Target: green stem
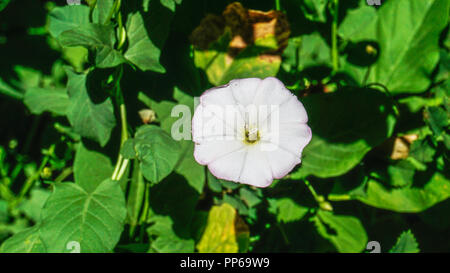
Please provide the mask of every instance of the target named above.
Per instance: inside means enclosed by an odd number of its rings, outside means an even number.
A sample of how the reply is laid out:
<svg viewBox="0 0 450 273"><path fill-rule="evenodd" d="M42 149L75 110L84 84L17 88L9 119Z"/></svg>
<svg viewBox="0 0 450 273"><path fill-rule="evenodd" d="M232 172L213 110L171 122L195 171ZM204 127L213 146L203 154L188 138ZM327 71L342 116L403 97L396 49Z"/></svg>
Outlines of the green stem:
<svg viewBox="0 0 450 273"><path fill-rule="evenodd" d="M114 14L118 13L117 12L120 8L121 4L121 0L115 0L115 1L109 13L107 18L104 23L106 25L108 25L110 22Z"/></svg>
<svg viewBox="0 0 450 273"><path fill-rule="evenodd" d="M332 37L331 36L332 43L331 54L333 70L334 74L339 68L339 55L338 51L337 34L338 20L338 16L339 0L333 0L332 5L332 9L333 17L331 33Z"/></svg>
<svg viewBox="0 0 450 273"><path fill-rule="evenodd" d="M91 22L92 24L93 20L93 16L94 10L97 4L97 1L95 1L95 4L94 2L91 6L90 4L89 18L89 22Z"/></svg>
<svg viewBox="0 0 450 273"><path fill-rule="evenodd" d="M323 197L319 196L308 180L304 179L304 182L307 187L313 196L315 200L319 203L322 201Z"/></svg>
<svg viewBox="0 0 450 273"><path fill-rule="evenodd" d="M73 173L73 168L71 167L67 167L69 168L64 169L60 174L57 178L56 176L55 182L58 183L63 181L69 176Z"/></svg>
<svg viewBox="0 0 450 273"><path fill-rule="evenodd" d="M275 9L278 11L282 10L281 9L280 0L275 0Z"/></svg>
<svg viewBox="0 0 450 273"><path fill-rule="evenodd" d="M320 195L317 194L317 193L308 180L305 179L304 182L308 189L309 189L315 200L318 204L320 209L328 211L332 211L333 209L332 205L326 200L325 200L324 196Z"/></svg>
<svg viewBox="0 0 450 273"><path fill-rule="evenodd" d="M19 204L32 187L33 186L35 181L39 178L43 170L47 164L50 159L51 155L55 154L54 153L55 148L55 144L54 144L50 146L50 147L47 154L43 159L39 168L34 174L27 179L22 187L20 192L16 199L15 200L12 205L12 207L14 207Z"/></svg>
<svg viewBox="0 0 450 273"><path fill-rule="evenodd" d="M7 183L0 183L0 197L5 200L8 201L14 200L15 198L15 197L12 191L5 185Z"/></svg>

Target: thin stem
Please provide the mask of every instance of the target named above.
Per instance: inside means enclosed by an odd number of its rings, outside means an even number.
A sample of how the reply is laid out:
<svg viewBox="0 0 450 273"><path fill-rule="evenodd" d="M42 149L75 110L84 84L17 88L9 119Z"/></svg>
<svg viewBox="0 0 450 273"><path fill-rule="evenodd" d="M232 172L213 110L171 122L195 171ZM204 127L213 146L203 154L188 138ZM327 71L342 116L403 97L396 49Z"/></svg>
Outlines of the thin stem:
<svg viewBox="0 0 450 273"><path fill-rule="evenodd" d="M0 197L5 200L8 201L14 200L15 198L14 194L13 193L5 184L6 183L0 183Z"/></svg>
<svg viewBox="0 0 450 273"><path fill-rule="evenodd" d="M332 43L331 54L333 70L334 74L339 68L339 55L338 51L337 34L338 20L338 16L339 0L333 0L332 5L332 9L333 17L331 33L332 37L331 36Z"/></svg>
<svg viewBox="0 0 450 273"><path fill-rule="evenodd" d="M122 127L121 138L121 142L119 152L118 160L116 165L112 176L112 180L120 180L120 179L123 175L125 171L129 161L128 159L124 159L120 153L120 150L125 142L128 138L127 120L126 117L126 108L124 103L123 102L120 106L121 120Z"/></svg>
<svg viewBox="0 0 450 273"><path fill-rule="evenodd" d="M308 180L304 179L304 182L307 187L310 191L316 201L319 203L321 202L323 198L322 198L317 194L315 190L312 186Z"/></svg>
<svg viewBox="0 0 450 273"><path fill-rule="evenodd" d="M114 6L112 6L107 18L104 23L105 25L109 24L113 16L120 8L121 4L121 0L115 0L114 4L112 5Z"/></svg>
<svg viewBox="0 0 450 273"><path fill-rule="evenodd" d="M123 95L120 86L120 81L122 77L123 73L123 67L119 66L116 71L115 82L115 88L114 88L116 100L120 110L121 126L122 126L121 131L121 139L119 153L117 162L112 175L112 180L120 180L125 171L126 167L128 164L128 160L124 159L120 153L120 150L125 142L128 138L128 127L127 122L126 107L124 101Z"/></svg>
<svg viewBox="0 0 450 273"><path fill-rule="evenodd" d="M320 209L328 211L333 211L333 207L332 206L329 202L325 200L324 196L320 195L317 194L317 193L308 180L305 179L304 182L308 189L309 189L315 200L318 204Z"/></svg>
<svg viewBox="0 0 450 273"><path fill-rule="evenodd" d="M53 154L55 149L55 145L54 144L50 146L50 147L47 154L43 159L39 168L35 173L26 180L18 196L15 200L15 202L13 202L12 207L14 207L19 204L32 187L33 186L35 181L40 177L40 175L50 159L51 155Z"/></svg>
<svg viewBox="0 0 450 273"><path fill-rule="evenodd" d="M55 182L58 183L63 181L69 176L73 173L73 168L71 167L67 167L69 168L64 169L60 174L57 178L56 176Z"/></svg>
<svg viewBox="0 0 450 273"><path fill-rule="evenodd" d="M89 16L89 20L92 24L93 20L93 16L94 10L97 4L97 1L96 1L91 5L90 6Z"/></svg>
<svg viewBox="0 0 450 273"><path fill-rule="evenodd" d="M124 174L127 168L129 163L129 159L124 159L122 163L122 166L121 166L119 171L118 172L116 180L120 180Z"/></svg>
<svg viewBox="0 0 450 273"><path fill-rule="evenodd" d="M275 0L275 9L278 11L282 10L281 9L280 0Z"/></svg>

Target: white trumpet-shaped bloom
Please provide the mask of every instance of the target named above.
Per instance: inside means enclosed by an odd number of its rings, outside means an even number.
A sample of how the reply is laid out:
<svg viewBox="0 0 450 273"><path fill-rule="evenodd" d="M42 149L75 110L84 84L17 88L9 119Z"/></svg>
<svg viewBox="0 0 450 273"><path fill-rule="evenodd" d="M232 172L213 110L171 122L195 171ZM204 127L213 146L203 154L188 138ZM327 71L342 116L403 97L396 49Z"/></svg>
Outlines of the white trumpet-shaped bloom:
<svg viewBox="0 0 450 273"><path fill-rule="evenodd" d="M300 101L276 78L270 77L263 79L253 78L232 80L226 85L210 89L204 92L200 98L200 102L195 111L192 122L192 133L195 144L194 156L197 162L203 165L207 165L212 174L221 179L252 185L258 187L268 187L274 179L282 178L301 162L301 157L304 147L310 142L312 134L307 124L308 118L305 109Z"/></svg>

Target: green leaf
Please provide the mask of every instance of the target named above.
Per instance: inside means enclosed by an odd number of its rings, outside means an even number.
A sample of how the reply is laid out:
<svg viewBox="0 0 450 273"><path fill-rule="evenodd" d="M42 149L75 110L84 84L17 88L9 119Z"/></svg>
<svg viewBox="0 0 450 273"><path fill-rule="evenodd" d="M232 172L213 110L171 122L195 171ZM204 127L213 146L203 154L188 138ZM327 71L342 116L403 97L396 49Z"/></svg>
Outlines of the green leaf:
<svg viewBox="0 0 450 273"><path fill-rule="evenodd" d="M187 179L189 183L197 192L202 193L205 182L205 167L201 165L196 162L193 156L194 152L194 144L189 141L180 141L180 145L182 150L182 153L178 162L175 168L175 172L182 175Z"/></svg>
<svg viewBox="0 0 450 273"><path fill-rule="evenodd" d="M327 94L313 94L306 97L302 100L308 114L309 119L308 123L313 133L312 140L303 151L301 167L291 175L293 179L298 179L311 174L323 178L337 176L347 172L360 162L366 153L376 146L380 144L392 134L394 119L391 102L388 97L376 90L370 89L346 88L336 92Z"/></svg>
<svg viewBox="0 0 450 273"><path fill-rule="evenodd" d="M445 130L445 129L449 124L449 116L443 108L439 107L427 107L425 110L425 118L426 120L436 137L440 136Z"/></svg>
<svg viewBox="0 0 450 273"><path fill-rule="evenodd" d="M5 9L8 4L9 4L10 0L0 0L0 12L4 9Z"/></svg>
<svg viewBox="0 0 450 273"><path fill-rule="evenodd" d="M221 202L218 203L227 203L234 207L238 212L241 215L247 215L249 214L249 210L247 206L245 205L244 201L239 198L234 196L230 194L224 194Z"/></svg>
<svg viewBox="0 0 450 273"><path fill-rule="evenodd" d="M154 251L162 253L185 253L194 252L195 243L192 238L183 238L177 235L174 231L173 225L173 221L170 217L166 216L158 216L153 218L154 224L147 229L149 236L157 236L156 240L152 241L151 247Z"/></svg>
<svg viewBox="0 0 450 273"><path fill-rule="evenodd" d="M328 45L321 35L317 32L314 33L297 37L289 39L288 45L283 54L283 61L282 65L285 70L290 72L292 69L299 71L309 67L324 65L327 66L331 66L330 61L330 49Z"/></svg>
<svg viewBox="0 0 450 273"><path fill-rule="evenodd" d="M24 100L25 105L28 107L33 114L41 114L46 111L48 111L58 115L65 115L69 104L69 98L65 89L61 89L41 88L36 87L34 88L28 88L25 93Z"/></svg>
<svg viewBox="0 0 450 273"><path fill-rule="evenodd" d="M389 184L393 187L403 187L408 186L412 183L415 172L415 169L413 164L406 160L401 160L392 164L388 165L387 170L387 172L389 176Z"/></svg>
<svg viewBox="0 0 450 273"><path fill-rule="evenodd" d="M187 132L189 138L191 135L191 113L193 113L194 99L177 88L174 88L174 98L179 104L169 101L165 101L157 102L152 100L141 93L140 98L150 108L156 112L157 117L162 129L166 131L167 133L172 134L172 128L177 129L182 134ZM181 155L175 167L175 172L184 176L188 181L190 185L200 193L202 192L205 182L205 167L196 162L193 156L194 143L190 140L181 139L177 142L180 144ZM179 116L172 116L172 111L175 106L182 107L184 111L179 114Z"/></svg>
<svg viewBox="0 0 450 273"><path fill-rule="evenodd" d="M301 220L308 212L309 208L300 205L290 198L281 198L277 199L268 199L270 207L269 211L277 217L277 221L280 222L287 223Z"/></svg>
<svg viewBox="0 0 450 273"><path fill-rule="evenodd" d="M362 31L375 20L377 20L377 10L374 6L370 6L364 1L359 1L360 4L358 8L349 11L343 19L339 26L338 30L338 34L345 39L350 39Z"/></svg>
<svg viewBox="0 0 450 273"><path fill-rule="evenodd" d="M29 199L25 200L20 204L18 208L28 217L34 221L36 223L40 221L41 212L44 205L50 194L49 190L45 190L40 188L34 188L31 192L31 196Z"/></svg>
<svg viewBox="0 0 450 273"><path fill-rule="evenodd" d="M200 195L183 179L178 175L172 174L161 183L154 185L150 188L150 210L148 223L153 224L147 231L152 239L150 246L152 251L161 252L194 252L194 247L191 227L197 202Z"/></svg>
<svg viewBox="0 0 450 273"><path fill-rule="evenodd" d="M339 252L348 253L355 253L360 252L365 249L368 238L365 230L358 218L351 216L335 215L332 213L327 211L319 210L315 218L314 218L319 234L330 241L336 248Z"/></svg>
<svg viewBox="0 0 450 273"><path fill-rule="evenodd" d="M137 157L139 159L142 172L145 178L154 183L158 183L164 178L172 172L179 158L180 154L179 144L169 135L160 128L154 125L144 125L137 130L134 140Z"/></svg>
<svg viewBox="0 0 450 273"><path fill-rule="evenodd" d="M8 202L0 199L0 223L7 222L8 218Z"/></svg>
<svg viewBox="0 0 450 273"><path fill-rule="evenodd" d="M218 192L218 193L222 192L222 185L220 180L213 175L211 173L208 169L207 171L207 180L209 188L214 192Z"/></svg>
<svg viewBox="0 0 450 273"><path fill-rule="evenodd" d="M238 253L239 247L236 238L235 219L236 215L236 211L231 205L224 203L220 206L213 206L209 213L207 224L206 228L199 243L198 242L197 248L200 253Z"/></svg>
<svg viewBox="0 0 450 273"><path fill-rule="evenodd" d="M56 38L62 33L69 30L76 29L84 25L89 24L89 7L82 5L65 5L67 6L53 8L49 15L49 24L48 28L51 35Z"/></svg>
<svg viewBox="0 0 450 273"><path fill-rule="evenodd" d="M19 100L23 99L24 95L23 93L15 89L10 86L4 81L0 77L0 94L2 94L15 99L19 99Z"/></svg>
<svg viewBox="0 0 450 273"><path fill-rule="evenodd" d="M297 1L304 13L305 17L312 21L319 22L323 23L326 22L326 9L328 4L328 0L307 0L301 1L297 0Z"/></svg>
<svg viewBox="0 0 450 273"><path fill-rule="evenodd" d="M99 149L96 149L92 147L88 148L83 142L80 142L77 149L75 156L73 168L74 170L74 177L75 183L83 188L87 191L90 192L96 189L100 183L106 179L111 177L114 167L110 157L108 156Z"/></svg>
<svg viewBox="0 0 450 273"><path fill-rule="evenodd" d="M60 34L58 38L62 46L74 47L75 46L82 46L87 48L94 52L95 56L95 63L98 68L105 68L114 67L126 61L122 54L113 47L116 41L114 27L111 25L85 24L77 28L65 31Z"/></svg>
<svg viewBox="0 0 450 273"><path fill-rule="evenodd" d="M107 20L111 9L114 3L114 0L96 0L96 8L95 10L97 14L96 15L98 16L93 16L98 18L98 22L99 24L103 24L107 23L106 20Z"/></svg>
<svg viewBox="0 0 450 273"><path fill-rule="evenodd" d="M414 158L423 163L428 163L433 161L434 156L436 152L434 148L430 145L430 144L427 138L423 139L417 140L412 143L410 147L409 156L413 157Z"/></svg>
<svg viewBox="0 0 450 273"><path fill-rule="evenodd" d="M248 207L253 207L261 203L261 198L259 198L256 192L243 187L244 188L241 188L239 192L240 194L241 199L246 203Z"/></svg>
<svg viewBox="0 0 450 273"><path fill-rule="evenodd" d="M247 78L252 77L263 78L276 75L281 65L281 58L276 55L262 55L261 53L268 49L255 46L250 46L246 48L236 56L234 58L230 58L227 52L228 48L229 38L227 33L226 33L207 50L195 50L194 57L195 65L205 71L210 82L216 86L222 85L228 83L230 80L238 78Z"/></svg>
<svg viewBox="0 0 450 273"><path fill-rule="evenodd" d="M159 63L159 59L161 51L152 41L148 35L143 17L140 12L135 13L130 15L128 19L127 26L128 36L129 42L129 46L124 56L127 59L144 71L150 70L157 72L164 73L165 71L164 67Z"/></svg>
<svg viewBox="0 0 450 273"><path fill-rule="evenodd" d="M26 229L17 233L5 241L0 248L0 253L47 253L46 248L41 239L39 232L39 224L34 226Z"/></svg>
<svg viewBox="0 0 450 273"><path fill-rule="evenodd" d="M89 192L76 184L72 183L65 183L55 184L54 191L48 200L42 212L42 225L40 229L41 237L49 252L68 252L67 244L71 242L79 242L82 253L89 252L108 252L112 251L119 239L122 232L126 214L126 209L124 195L118 183L110 180L106 180L93 191Z"/></svg>
<svg viewBox="0 0 450 273"><path fill-rule="evenodd" d="M389 252L392 253L419 253L420 251L418 247L418 244L414 236L410 230L404 232L398 237L397 242L392 248Z"/></svg>
<svg viewBox="0 0 450 273"><path fill-rule="evenodd" d="M450 194L450 181L447 179L440 173L436 172L423 186L419 186L414 183L409 187L389 189L385 187L381 184L373 180L369 180L367 187L367 192L366 196L357 196L357 199L366 204L374 207L406 213L415 213L423 211L432 206L449 198ZM416 184L421 184L424 182L420 182Z"/></svg>
<svg viewBox="0 0 450 273"><path fill-rule="evenodd" d="M172 11L175 12L176 6L176 4L180 5L182 1L183 0L160 0L161 4Z"/></svg>
<svg viewBox="0 0 450 273"><path fill-rule="evenodd" d="M365 9L364 15L370 22L365 24L359 20L363 15L354 16L343 22L345 27L341 26L340 34L355 43L375 41L379 55L375 63L371 66L369 72L367 67L362 67L348 58L342 68L362 84L368 72L367 83L378 83L384 85L392 94L407 93L417 93L425 91L430 84L430 76L439 59L439 37L448 22L448 15L450 4L447 0L413 1L404 0L385 2L374 16L373 10ZM358 62L362 61L362 58L357 57ZM366 55L372 55L368 51ZM356 30L355 26L360 26ZM363 47L363 51L368 49Z"/></svg>
<svg viewBox="0 0 450 273"><path fill-rule="evenodd" d="M100 145L104 146L109 140L112 130L115 126L114 108L111 99L107 98L100 102L91 100L91 95L92 91L99 92L102 90L91 90L90 82L88 80L89 74L77 74L70 69L65 69L69 79L67 86L70 103L67 112L67 116L76 133L77 133L84 137L97 141Z"/></svg>

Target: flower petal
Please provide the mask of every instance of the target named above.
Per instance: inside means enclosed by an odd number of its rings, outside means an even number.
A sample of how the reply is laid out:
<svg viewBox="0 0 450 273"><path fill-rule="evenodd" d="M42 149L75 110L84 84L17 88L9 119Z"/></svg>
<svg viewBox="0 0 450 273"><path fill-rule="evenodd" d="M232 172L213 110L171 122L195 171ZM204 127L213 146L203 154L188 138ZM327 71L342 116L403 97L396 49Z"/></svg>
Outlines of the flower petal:
<svg viewBox="0 0 450 273"><path fill-rule="evenodd" d="M241 173L239 177L238 182L258 187L266 187L270 185L273 181L273 177L270 164L265 155L258 145L253 145L248 148L244 163L242 167Z"/></svg>
<svg viewBox="0 0 450 273"><path fill-rule="evenodd" d="M294 96L290 91L286 89L283 83L277 79L273 77L268 77L263 80L259 86L253 101L254 105L280 105L288 100Z"/></svg>
<svg viewBox="0 0 450 273"><path fill-rule="evenodd" d="M242 141L234 140L209 140L211 141L206 141L200 144L195 144L194 151L194 157L199 164L206 165L212 162L228 155L244 149L246 145Z"/></svg>
<svg viewBox="0 0 450 273"><path fill-rule="evenodd" d="M312 133L310 128L306 124L298 123L280 123L278 128L274 130L270 131L271 130L265 131L263 127L261 133L262 137L262 141L271 143L275 145L279 148L286 151L299 158L301 157L302 152L304 148L310 141L312 137Z"/></svg>
<svg viewBox="0 0 450 273"><path fill-rule="evenodd" d="M291 172L294 167L301 162L300 157L294 156L293 154L282 149L278 149L274 151L268 151L264 152L267 159L269 163L272 174L274 178L279 179Z"/></svg>
<svg viewBox="0 0 450 273"><path fill-rule="evenodd" d="M225 107L221 105L208 105L204 106L200 104L196 109L192 121L192 134L194 142L198 143L213 139L224 139L225 135L229 139L235 139L242 134L240 128L244 128L244 122L240 117L239 111L236 106L232 105L228 107Z"/></svg>
<svg viewBox="0 0 450 273"><path fill-rule="evenodd" d="M247 146L246 148L230 153L229 153L212 161L208 164L208 168L213 175L220 179L222 179L235 182L239 182L239 177L244 164L245 156L247 153Z"/></svg>
<svg viewBox="0 0 450 273"><path fill-rule="evenodd" d="M245 79L239 79L230 81L229 85L232 91L234 97L238 103L245 107L253 102L255 96L259 86L261 84L262 80L258 78L249 78Z"/></svg>

